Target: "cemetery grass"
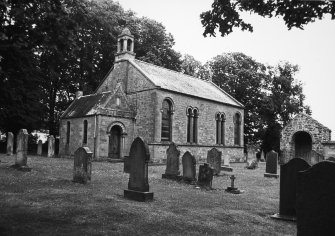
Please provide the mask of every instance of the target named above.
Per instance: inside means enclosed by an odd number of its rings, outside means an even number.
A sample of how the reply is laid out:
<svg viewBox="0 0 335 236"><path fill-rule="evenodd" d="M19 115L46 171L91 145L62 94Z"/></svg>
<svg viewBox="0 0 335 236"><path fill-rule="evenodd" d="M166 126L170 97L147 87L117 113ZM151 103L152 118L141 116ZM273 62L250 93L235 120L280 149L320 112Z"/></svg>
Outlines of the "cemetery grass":
<svg viewBox="0 0 335 236"><path fill-rule="evenodd" d="M14 163L14 156L10 157L0 154L0 235L296 235L296 227L295 223L271 219L270 215L278 212L279 202L279 179L269 178L264 178L265 164L261 163L257 170L247 170L244 163L233 163L234 172L225 174L214 178L213 185L214 190L206 191L198 189L194 186L161 178L166 166L149 166L149 177L150 191L154 192L154 202L136 202L123 198L123 192L127 187L129 175L123 172L123 163L93 162L92 173L92 180L87 186L72 182L73 160L67 159L28 156L28 165L32 168L32 172L21 172L8 167ZM246 191L238 196L224 191L230 184L229 174L236 174L236 187Z"/></svg>

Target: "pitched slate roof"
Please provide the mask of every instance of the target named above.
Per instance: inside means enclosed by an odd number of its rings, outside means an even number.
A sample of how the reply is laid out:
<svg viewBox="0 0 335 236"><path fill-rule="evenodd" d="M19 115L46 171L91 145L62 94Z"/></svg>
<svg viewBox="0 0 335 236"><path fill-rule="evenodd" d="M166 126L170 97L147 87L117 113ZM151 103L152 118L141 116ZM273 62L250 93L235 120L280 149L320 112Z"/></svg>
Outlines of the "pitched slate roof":
<svg viewBox="0 0 335 236"><path fill-rule="evenodd" d="M95 114L98 105L104 104L112 93L113 92L106 92L104 93L94 94L83 96L78 99L74 100L71 104L62 115L62 118L74 118L86 116Z"/></svg>
<svg viewBox="0 0 335 236"><path fill-rule="evenodd" d="M243 105L235 99L212 82L210 81L200 79L178 72L161 67L138 60L129 61L136 67L141 70L150 81L160 88L180 93L198 97L222 103L229 104L234 106L243 107Z"/></svg>

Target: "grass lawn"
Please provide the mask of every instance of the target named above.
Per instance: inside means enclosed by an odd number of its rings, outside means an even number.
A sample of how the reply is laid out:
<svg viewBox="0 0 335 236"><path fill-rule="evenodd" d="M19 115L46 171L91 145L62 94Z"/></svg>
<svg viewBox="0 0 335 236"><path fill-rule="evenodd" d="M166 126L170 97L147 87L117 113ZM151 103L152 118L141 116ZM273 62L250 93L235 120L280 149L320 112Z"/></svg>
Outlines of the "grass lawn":
<svg viewBox="0 0 335 236"><path fill-rule="evenodd" d="M154 202L137 202L128 200L123 197L123 190L127 189L128 179L128 174L123 173L123 163L93 162L92 171L92 181L86 185L77 184L72 182L73 160L32 156L28 156L28 165L32 168L32 172L21 172L8 167L14 163L14 156L10 157L0 154L0 235L132 235L296 235L296 223L273 220L268 216L278 212L279 204L279 179L264 178L265 164L261 163L259 168L255 170L247 170L242 163L232 164L236 178L234 186L246 191L239 195L229 194L224 191L230 184L229 174L213 178L213 186L215 190L207 191L197 189L193 186L161 178L166 166L149 166L149 177L150 191L154 192Z"/></svg>

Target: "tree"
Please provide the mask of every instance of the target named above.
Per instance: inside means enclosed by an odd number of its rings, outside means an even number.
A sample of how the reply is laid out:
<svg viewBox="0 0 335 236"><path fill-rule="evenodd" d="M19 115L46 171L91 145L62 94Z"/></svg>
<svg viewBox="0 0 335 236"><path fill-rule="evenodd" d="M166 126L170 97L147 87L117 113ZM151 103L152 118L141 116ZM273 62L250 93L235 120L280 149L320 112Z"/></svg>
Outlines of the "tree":
<svg viewBox="0 0 335 236"><path fill-rule="evenodd" d="M208 63L207 63L203 65L200 61L198 61L192 56L187 54L183 56L181 66L181 72L183 72L185 74L189 75L202 79L206 80L210 79L210 71Z"/></svg>
<svg viewBox="0 0 335 236"><path fill-rule="evenodd" d="M251 1L245 0L214 0L212 6L212 10L204 12L200 15L202 25L205 27L204 36L210 35L215 37L215 31L217 27L223 36L230 34L233 30L233 28L239 28L253 32L253 28L251 24L247 23L240 17L240 13L243 12L255 13L263 17L274 17L278 16L282 17L289 30L294 27L302 29L305 25L318 19L322 19L327 14L331 15L331 19L335 19L335 1L298 1L276 0L278 1L271 0L267 1L263 0L255 0Z"/></svg>

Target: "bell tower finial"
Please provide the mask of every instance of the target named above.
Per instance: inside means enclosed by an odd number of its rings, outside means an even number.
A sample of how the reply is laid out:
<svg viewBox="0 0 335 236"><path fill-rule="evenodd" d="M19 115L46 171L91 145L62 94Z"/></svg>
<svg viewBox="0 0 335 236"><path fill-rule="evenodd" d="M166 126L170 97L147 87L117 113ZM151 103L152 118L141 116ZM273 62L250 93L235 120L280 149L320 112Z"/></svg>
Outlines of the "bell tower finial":
<svg viewBox="0 0 335 236"><path fill-rule="evenodd" d="M117 52L115 55L115 62L125 59L132 60L134 59L136 54L134 52L134 37L131 33L129 29L126 26L118 37L117 42Z"/></svg>

